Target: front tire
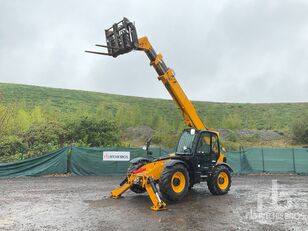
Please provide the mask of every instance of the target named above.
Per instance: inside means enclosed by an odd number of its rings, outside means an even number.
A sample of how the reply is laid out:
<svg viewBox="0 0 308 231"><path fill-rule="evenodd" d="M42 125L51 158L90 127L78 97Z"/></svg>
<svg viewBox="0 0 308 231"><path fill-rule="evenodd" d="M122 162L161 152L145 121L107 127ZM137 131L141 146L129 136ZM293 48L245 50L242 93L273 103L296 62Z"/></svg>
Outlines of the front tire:
<svg viewBox="0 0 308 231"><path fill-rule="evenodd" d="M207 184L210 191L213 195L222 195L227 194L231 186L231 177L229 169L226 166L222 165L220 166L215 167L214 171L211 176Z"/></svg>
<svg viewBox="0 0 308 231"><path fill-rule="evenodd" d="M159 188L161 193L164 198L170 201L180 201L187 194L190 180L189 179L189 175L187 169L184 165L180 164L175 165L170 167L166 167L162 172L159 181Z"/></svg>

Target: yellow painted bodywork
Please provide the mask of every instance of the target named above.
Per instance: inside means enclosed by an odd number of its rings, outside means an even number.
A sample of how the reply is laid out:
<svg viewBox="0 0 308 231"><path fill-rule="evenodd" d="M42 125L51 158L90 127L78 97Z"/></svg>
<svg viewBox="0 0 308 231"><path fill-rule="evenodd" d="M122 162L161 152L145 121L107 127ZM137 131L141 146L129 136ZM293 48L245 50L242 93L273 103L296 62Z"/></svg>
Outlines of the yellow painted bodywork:
<svg viewBox="0 0 308 231"><path fill-rule="evenodd" d="M154 191L149 183L149 177L151 177L154 181L159 180L162 171L163 171L164 167L164 163L171 159L165 159L149 163L141 167L141 168L145 168L145 170L139 173L133 174L134 173L129 173L127 177L127 183L126 183L120 187L112 191L111 194L112 198L116 199L120 197L127 190L134 184L138 184L144 188L145 188L153 204L152 208L151 209L156 211L160 210L165 209L166 205Z"/></svg>

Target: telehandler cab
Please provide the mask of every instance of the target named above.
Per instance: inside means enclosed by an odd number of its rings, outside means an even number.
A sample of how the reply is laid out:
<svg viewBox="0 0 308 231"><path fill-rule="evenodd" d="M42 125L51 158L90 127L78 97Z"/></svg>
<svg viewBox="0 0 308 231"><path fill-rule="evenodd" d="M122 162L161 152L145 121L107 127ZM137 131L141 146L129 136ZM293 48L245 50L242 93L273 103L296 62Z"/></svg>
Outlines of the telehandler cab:
<svg viewBox="0 0 308 231"><path fill-rule="evenodd" d="M146 37L138 38L135 25L126 18L105 30L107 45L95 45L97 46L107 48L107 53L88 51L85 52L116 57L134 50L144 51L150 60L150 63L159 75L158 79L163 83L180 110L184 118L185 122L190 128L184 130L178 142L175 152L167 156L152 160L140 157L130 160L131 164L127 172L127 177L121 182L120 187L111 192L112 198L119 198L128 189L138 194L147 192L153 204L152 209L156 211L161 210L166 208L166 203L160 198L159 191L163 199L170 201L180 201L195 184L206 181L210 192L215 195L221 195L225 194L229 191L231 184L231 175L232 169L226 162L226 158L222 152L219 136L219 132L213 130L206 127L197 113L193 105L188 98L177 81L173 72L164 62L161 54L157 54Z"/></svg>

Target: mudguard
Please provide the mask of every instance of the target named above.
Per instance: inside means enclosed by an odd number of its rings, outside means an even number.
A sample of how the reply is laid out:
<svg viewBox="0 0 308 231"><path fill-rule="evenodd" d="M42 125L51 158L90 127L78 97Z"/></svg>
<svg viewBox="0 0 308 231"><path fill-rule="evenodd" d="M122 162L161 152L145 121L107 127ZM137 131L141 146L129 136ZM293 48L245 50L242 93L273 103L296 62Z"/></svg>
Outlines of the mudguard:
<svg viewBox="0 0 308 231"><path fill-rule="evenodd" d="M131 164L135 164L142 161L149 162L151 161L146 158L142 157L138 157L136 158L135 158L131 160L130 161Z"/></svg>
<svg viewBox="0 0 308 231"><path fill-rule="evenodd" d="M189 169L189 165L184 161L175 159L171 159L171 160L165 162L164 165L166 167L171 167L177 164L182 164L188 169Z"/></svg>
<svg viewBox="0 0 308 231"><path fill-rule="evenodd" d="M214 166L219 166L223 165L227 167L231 173L232 172L234 171L232 169L231 166L224 162L220 162L218 163Z"/></svg>

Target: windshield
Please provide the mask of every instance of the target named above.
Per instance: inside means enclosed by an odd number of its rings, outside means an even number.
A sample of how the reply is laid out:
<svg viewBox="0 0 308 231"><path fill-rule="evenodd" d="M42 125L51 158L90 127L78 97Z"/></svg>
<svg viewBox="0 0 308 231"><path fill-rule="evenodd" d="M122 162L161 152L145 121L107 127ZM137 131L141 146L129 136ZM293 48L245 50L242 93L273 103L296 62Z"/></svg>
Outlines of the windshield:
<svg viewBox="0 0 308 231"><path fill-rule="evenodd" d="M176 152L178 154L191 154L192 147L194 139L196 135L195 134L191 134L190 131L184 131L181 136L179 141L178 144Z"/></svg>

